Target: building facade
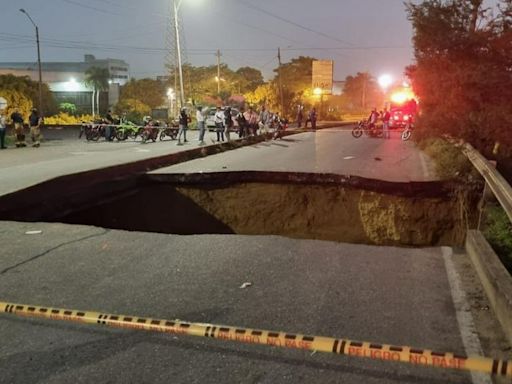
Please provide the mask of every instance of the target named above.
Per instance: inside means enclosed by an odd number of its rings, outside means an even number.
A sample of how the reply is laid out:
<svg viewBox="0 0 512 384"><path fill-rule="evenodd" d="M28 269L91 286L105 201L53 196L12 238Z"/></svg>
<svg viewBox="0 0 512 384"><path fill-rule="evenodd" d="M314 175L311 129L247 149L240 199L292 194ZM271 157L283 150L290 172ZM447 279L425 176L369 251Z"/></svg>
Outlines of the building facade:
<svg viewBox="0 0 512 384"><path fill-rule="evenodd" d="M85 85L86 75L86 71L92 67L105 68L109 70L110 77L109 82L109 91L100 93L100 112L104 112L110 107L116 104L119 98L119 87L127 83L130 79L129 68L129 64L122 60L116 59L97 59L92 55L86 54L83 62L42 62L41 65L43 82L48 84L50 90L53 94L57 103L61 103L66 102L75 104L78 110L84 113L92 113L92 94L93 90ZM39 79L37 62L4 62L0 64L0 74L11 74L17 76L29 76L34 82Z"/></svg>

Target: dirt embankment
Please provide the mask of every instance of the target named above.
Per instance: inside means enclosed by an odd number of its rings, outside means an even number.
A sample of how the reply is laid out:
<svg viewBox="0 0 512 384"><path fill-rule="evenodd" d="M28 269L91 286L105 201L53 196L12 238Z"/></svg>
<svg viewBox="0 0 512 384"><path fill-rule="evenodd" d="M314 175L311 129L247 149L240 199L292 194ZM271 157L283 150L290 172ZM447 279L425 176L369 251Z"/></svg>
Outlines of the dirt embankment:
<svg viewBox="0 0 512 384"><path fill-rule="evenodd" d="M462 245L467 226L475 218L467 218L465 209L471 202L461 194L455 194L450 198L427 198L401 197L370 191L344 188L335 186L249 183L220 188L199 188L190 186L178 187L177 191L205 210L212 216L229 226L236 234L272 234L300 238L309 238L357 243L416 246L435 245Z"/></svg>

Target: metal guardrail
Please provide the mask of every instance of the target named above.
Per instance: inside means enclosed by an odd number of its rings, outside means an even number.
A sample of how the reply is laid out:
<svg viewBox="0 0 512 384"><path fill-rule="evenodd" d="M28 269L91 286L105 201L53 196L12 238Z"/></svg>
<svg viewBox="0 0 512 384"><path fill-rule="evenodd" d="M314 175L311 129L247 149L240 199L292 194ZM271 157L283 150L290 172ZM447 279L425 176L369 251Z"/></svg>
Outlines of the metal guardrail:
<svg viewBox="0 0 512 384"><path fill-rule="evenodd" d="M473 165L485 179L487 184L490 188L512 222L512 188L508 182L503 177L492 165L492 164L475 149L470 144L466 143L463 149L464 153L472 163Z"/></svg>

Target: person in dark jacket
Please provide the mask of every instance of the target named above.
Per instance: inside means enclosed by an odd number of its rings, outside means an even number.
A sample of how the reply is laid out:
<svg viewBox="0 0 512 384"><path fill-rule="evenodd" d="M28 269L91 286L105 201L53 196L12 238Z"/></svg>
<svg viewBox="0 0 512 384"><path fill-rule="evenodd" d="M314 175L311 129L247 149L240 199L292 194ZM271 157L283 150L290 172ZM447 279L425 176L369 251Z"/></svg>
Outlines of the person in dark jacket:
<svg viewBox="0 0 512 384"><path fill-rule="evenodd" d="M17 108L16 108L10 117L14 125L14 128L16 137L16 141L15 143L16 147L26 147L24 129L24 125L23 117Z"/></svg>
<svg viewBox="0 0 512 384"><path fill-rule="evenodd" d="M31 135L32 145L34 147L39 147L40 145L40 139L41 135L40 130L41 120L42 120L36 108L33 108L29 117L30 137Z"/></svg>
<svg viewBox="0 0 512 384"><path fill-rule="evenodd" d="M186 108L182 108L180 112L179 119L179 130L177 140L178 140L177 145L183 145L181 141L181 137L183 134L184 142L188 142L186 138L186 133L188 128L188 124L191 120L186 111Z"/></svg>

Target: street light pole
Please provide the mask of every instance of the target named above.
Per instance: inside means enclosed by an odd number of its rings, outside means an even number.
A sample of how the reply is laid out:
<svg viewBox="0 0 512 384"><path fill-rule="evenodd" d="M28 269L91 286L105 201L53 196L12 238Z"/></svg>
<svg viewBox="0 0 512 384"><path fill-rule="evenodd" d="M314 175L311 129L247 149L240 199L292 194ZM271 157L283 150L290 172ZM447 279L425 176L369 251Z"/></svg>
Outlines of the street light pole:
<svg viewBox="0 0 512 384"><path fill-rule="evenodd" d="M183 77L182 64L181 51L179 31L178 14L179 7L181 6L182 0L176 1L178 0L173 0L174 18L174 24L176 39L176 44L178 60L178 65L180 85L180 106L182 109L185 104L184 90Z"/></svg>
<svg viewBox="0 0 512 384"><path fill-rule="evenodd" d="M42 103L42 75L41 62L40 51L39 32L38 27L34 22L28 13L24 9L20 9L20 12L24 13L28 18L35 28L36 34L37 51L38 59L38 72L39 76L38 91L38 98L39 98L38 102L39 116L44 116L43 112Z"/></svg>

